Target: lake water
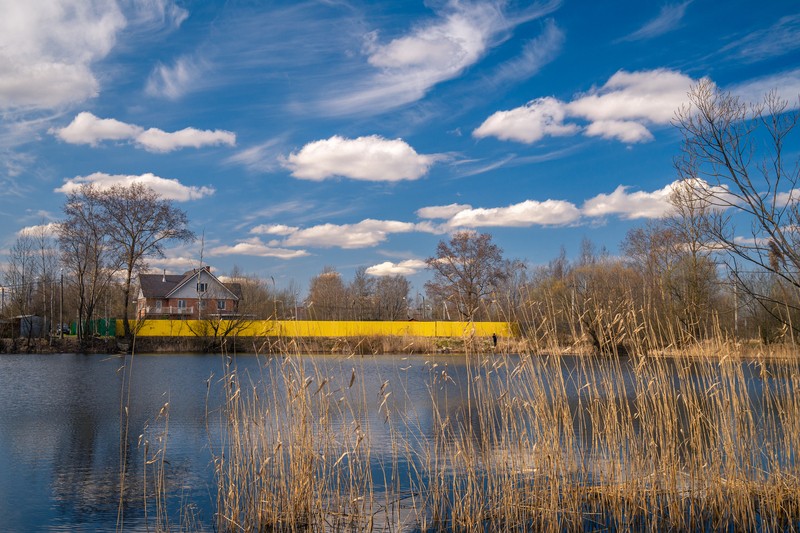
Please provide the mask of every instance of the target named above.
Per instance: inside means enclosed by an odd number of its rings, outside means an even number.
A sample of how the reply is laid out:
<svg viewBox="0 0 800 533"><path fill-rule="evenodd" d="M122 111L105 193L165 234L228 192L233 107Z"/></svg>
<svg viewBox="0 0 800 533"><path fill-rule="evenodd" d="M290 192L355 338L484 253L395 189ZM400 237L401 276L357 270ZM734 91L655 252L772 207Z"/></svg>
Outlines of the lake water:
<svg viewBox="0 0 800 533"><path fill-rule="evenodd" d="M133 359L101 355L0 355L0 532L57 531L115 531L118 517L121 443L120 405L128 404L129 424L127 469L128 491L123 509L125 530L145 530L145 509L141 495L145 453L138 439L147 429L164 426L156 418L164 404L169 401L168 472L173 520L179 520L179 508L189 506L200 524L211 531L217 496L210 448L218 438L218 426L212 421L219 404L219 381L228 359L219 355L136 355ZM406 407L422 414L422 425L429 416L431 397L427 387L432 367L451 368L456 376L463 368L463 357L443 356L439 361L426 357L389 356L353 362L344 358L318 357L313 360L346 381L351 377L351 369L357 367L367 396L373 398L385 380L408 391L414 405ZM240 375L260 379L262 365L277 364L248 354L234 359ZM388 438L382 438L380 414L374 413L372 442L378 458L381 446L389 447ZM126 371L130 371L130 400L123 399ZM207 408L212 422L207 425Z"/></svg>
<svg viewBox="0 0 800 533"><path fill-rule="evenodd" d="M147 470L145 454L152 456L159 435L167 429L158 414L168 402L168 417L166 478L169 495L167 505L171 523L185 522L188 509L193 527L213 532L217 493L212 450L219 451L221 433L218 414L222 392L221 377L230 363L236 368L244 386L273 379L265 370L283 365L281 357L266 359L248 355L233 358L217 355L138 355L132 357L63 354L59 355L0 355L0 532L53 531L115 531L121 514L125 531L146 531L155 511L151 496L145 505L143 478ZM298 360L310 368L309 389L344 395L357 375L356 392L376 405L362 415L372 449L371 461L381 466L390 462L393 440L385 416L388 409L401 420L411 420L414 435L406 436L410 442L430 437L434 423L434 405L451 413L465 413L469 408L461 384L477 379L463 356L305 357ZM559 359L567 386L570 408L577 413L595 371L580 364L578 358ZM744 380L756 401L752 408L757 409L759 391L770 374L751 364L742 364ZM624 360L615 375L623 380L628 401L635 395L634 363ZM504 381L517 358L511 357L485 367L483 375ZM125 450L126 488L124 502L120 510L121 450ZM129 421L127 437L120 423L121 406L127 406ZM585 424L575 419L588 445L593 441ZM143 440L151 442L151 449L144 450ZM698 387L709 387L698 377ZM594 401L603 401L601 390Z"/></svg>

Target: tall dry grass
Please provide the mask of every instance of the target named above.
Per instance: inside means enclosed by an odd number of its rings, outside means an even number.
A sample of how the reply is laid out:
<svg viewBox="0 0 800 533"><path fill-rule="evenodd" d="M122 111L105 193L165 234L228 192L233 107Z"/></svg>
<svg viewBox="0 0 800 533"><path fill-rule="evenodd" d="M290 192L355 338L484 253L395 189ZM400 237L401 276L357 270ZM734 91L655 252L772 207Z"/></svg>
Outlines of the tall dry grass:
<svg viewBox="0 0 800 533"><path fill-rule="evenodd" d="M398 408L397 398L410 394L402 377L388 379L372 394L361 357L340 358L334 366L303 357L303 347L291 342L280 360L265 361L260 376L240 376L233 356L221 381L225 396L223 408L211 418L221 426L224 442L214 452L218 483L216 528L221 531L440 531L729 530L794 531L800 529L800 396L800 356L776 358L763 346L746 359L739 345L713 326L699 339L683 334L679 325L645 323L635 308L610 313L597 308L606 340L603 351L591 351L579 340L564 349L564 326L545 304L533 311L523 353L510 353L506 344L494 355L467 350L465 370L455 375L447 365L428 364L429 414ZM390 437L390 454L373 454L375 412ZM581 339L581 324L571 323L573 339ZM433 421L423 429L422 415Z"/></svg>

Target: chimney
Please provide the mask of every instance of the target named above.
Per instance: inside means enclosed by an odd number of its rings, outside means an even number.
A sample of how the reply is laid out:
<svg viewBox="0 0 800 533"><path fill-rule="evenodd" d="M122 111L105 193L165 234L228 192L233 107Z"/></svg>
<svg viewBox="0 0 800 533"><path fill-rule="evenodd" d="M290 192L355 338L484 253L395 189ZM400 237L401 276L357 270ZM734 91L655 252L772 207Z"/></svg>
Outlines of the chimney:
<svg viewBox="0 0 800 533"><path fill-rule="evenodd" d="M164 283L166 281L165 276L165 269L163 269L162 278L162 283Z"/></svg>

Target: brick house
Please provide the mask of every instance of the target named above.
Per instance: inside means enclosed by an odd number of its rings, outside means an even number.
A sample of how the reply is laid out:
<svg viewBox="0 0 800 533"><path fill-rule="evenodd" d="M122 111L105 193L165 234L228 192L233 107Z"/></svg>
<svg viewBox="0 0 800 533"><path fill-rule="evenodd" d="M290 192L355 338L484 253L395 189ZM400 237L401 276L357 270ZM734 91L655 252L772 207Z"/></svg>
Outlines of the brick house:
<svg viewBox="0 0 800 533"><path fill-rule="evenodd" d="M188 319L211 318L221 318L238 316L238 309L241 298L241 286L237 283L224 283L211 273L210 267L206 266L179 275L159 274L139 274L139 290L137 304L137 318L183 318Z"/></svg>

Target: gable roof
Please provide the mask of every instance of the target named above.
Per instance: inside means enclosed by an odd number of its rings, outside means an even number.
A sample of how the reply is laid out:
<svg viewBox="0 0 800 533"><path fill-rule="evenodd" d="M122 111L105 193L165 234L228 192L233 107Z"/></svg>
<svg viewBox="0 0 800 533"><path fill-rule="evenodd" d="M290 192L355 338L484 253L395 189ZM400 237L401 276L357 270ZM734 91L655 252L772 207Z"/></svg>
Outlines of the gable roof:
<svg viewBox="0 0 800 533"><path fill-rule="evenodd" d="M199 269L195 269L188 271L181 275L153 274L139 274L139 280L142 296L148 298L164 299L169 298L171 294L199 276L201 272L205 272L209 277L228 292L231 299L239 300L241 297L241 286L237 283L225 284L212 274L209 267L206 266Z"/></svg>

